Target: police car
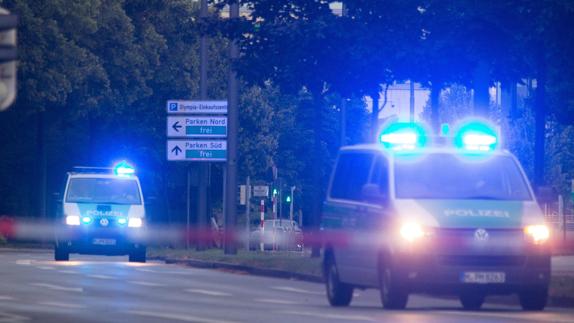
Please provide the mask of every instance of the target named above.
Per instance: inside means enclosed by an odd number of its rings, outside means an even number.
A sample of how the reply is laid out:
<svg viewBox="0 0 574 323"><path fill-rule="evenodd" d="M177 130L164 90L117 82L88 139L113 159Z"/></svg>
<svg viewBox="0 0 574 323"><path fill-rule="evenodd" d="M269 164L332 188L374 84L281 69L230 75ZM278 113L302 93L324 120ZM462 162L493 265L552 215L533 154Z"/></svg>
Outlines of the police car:
<svg viewBox="0 0 574 323"><path fill-rule="evenodd" d="M108 255L129 255L129 262L146 262L146 248L144 242L145 208L140 182L132 166L125 162L120 162L113 169L89 168L78 168L68 174L63 201L63 216L57 226L54 257L56 261L68 261L70 253Z"/></svg>
<svg viewBox="0 0 574 323"><path fill-rule="evenodd" d="M526 176L517 159L509 152L501 149L497 131L484 120L467 120L440 136L428 137L429 131L422 125L403 123L388 124L381 133L378 144L343 147L339 154L331 177L326 200L323 205L322 226L324 233L324 247L323 270L328 300L332 306L346 306L351 303L354 288L376 288L380 290L381 301L384 309L403 309L407 305L409 294L420 292L434 294L444 293L458 295L464 309L479 310L487 295L517 293L523 310L543 310L547 301L550 272L549 231Z"/></svg>

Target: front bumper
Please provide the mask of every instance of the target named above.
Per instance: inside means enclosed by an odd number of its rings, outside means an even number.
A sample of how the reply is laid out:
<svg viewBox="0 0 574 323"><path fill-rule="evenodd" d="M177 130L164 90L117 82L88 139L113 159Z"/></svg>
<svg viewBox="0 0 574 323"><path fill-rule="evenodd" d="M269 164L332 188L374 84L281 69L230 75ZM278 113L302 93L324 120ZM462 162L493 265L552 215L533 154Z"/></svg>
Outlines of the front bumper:
<svg viewBox="0 0 574 323"><path fill-rule="evenodd" d="M413 292L446 293L454 293L470 289L482 291L489 294L504 294L518 292L525 289L544 288L548 286L551 274L549 246L545 245L541 246L533 244L525 240L520 231L491 231L491 238L487 241L477 241L472 238L468 238L468 232L458 230L450 232L441 232L435 237L416 245L404 246L395 249L391 265L400 281L402 286ZM489 280L468 282L464 277L465 273L493 275L504 277L503 281L494 282Z"/></svg>
<svg viewBox="0 0 574 323"><path fill-rule="evenodd" d="M145 248L145 234L143 228L105 228L78 226L79 227L65 226L56 231L56 246L64 248L71 253L105 255L124 255L128 254L134 250Z"/></svg>

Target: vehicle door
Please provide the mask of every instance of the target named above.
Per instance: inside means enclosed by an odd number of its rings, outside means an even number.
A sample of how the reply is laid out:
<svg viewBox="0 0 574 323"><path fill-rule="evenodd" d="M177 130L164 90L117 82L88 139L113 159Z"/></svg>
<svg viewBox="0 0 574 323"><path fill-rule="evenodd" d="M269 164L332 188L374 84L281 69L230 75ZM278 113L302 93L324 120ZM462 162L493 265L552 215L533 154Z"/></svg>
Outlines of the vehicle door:
<svg viewBox="0 0 574 323"><path fill-rule="evenodd" d="M339 161L333 181L330 199L332 213L337 220L341 230L338 234L338 243L334 250L340 276L343 281L358 284L364 284L363 269L357 262L359 257L357 251L365 247L365 241L362 236L361 228L363 219L363 214L366 209L366 204L362 202L361 193L362 187L367 183L373 159L373 153L368 151L358 151L354 152L342 154Z"/></svg>

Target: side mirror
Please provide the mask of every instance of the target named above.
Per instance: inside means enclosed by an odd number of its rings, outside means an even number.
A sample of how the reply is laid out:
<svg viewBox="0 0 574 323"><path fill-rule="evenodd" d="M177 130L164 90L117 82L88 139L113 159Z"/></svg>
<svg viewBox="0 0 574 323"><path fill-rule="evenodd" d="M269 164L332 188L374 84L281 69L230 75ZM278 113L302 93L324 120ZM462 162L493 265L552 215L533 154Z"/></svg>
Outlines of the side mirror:
<svg viewBox="0 0 574 323"><path fill-rule="evenodd" d="M378 185L376 184L366 184L362 187L361 194L363 200L370 203L382 205L386 203L388 197L385 193L381 192Z"/></svg>

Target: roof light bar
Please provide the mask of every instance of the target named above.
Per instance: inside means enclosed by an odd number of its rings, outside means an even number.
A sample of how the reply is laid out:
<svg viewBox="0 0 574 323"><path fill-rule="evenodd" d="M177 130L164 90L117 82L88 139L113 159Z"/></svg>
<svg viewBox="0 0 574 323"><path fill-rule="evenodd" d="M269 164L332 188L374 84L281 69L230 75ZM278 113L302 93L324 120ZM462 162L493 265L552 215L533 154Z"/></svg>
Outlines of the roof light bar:
<svg viewBox="0 0 574 323"><path fill-rule="evenodd" d="M489 125L487 121L479 120L474 120L463 124L458 130L454 139L455 146L463 150L479 152L485 152L494 151L497 147L499 143L498 135L493 126Z"/></svg>
<svg viewBox="0 0 574 323"><path fill-rule="evenodd" d="M393 123L386 127L381 133L378 140L387 148L395 150L411 150L423 147L426 143L426 137L424 129L420 125L412 123Z"/></svg>
<svg viewBox="0 0 574 323"><path fill-rule="evenodd" d="M129 176L135 174L135 169L129 164L125 161L121 161L123 162L120 162L114 166L114 174L120 176Z"/></svg>

